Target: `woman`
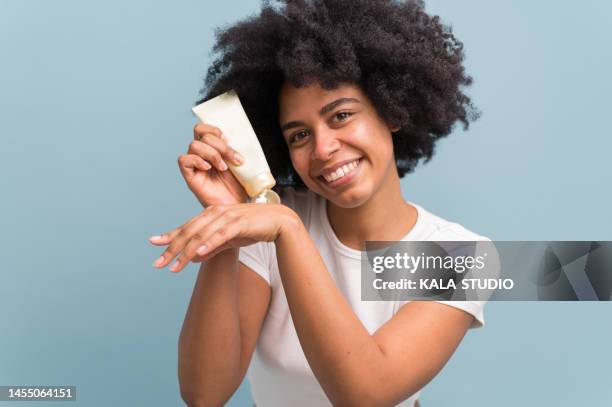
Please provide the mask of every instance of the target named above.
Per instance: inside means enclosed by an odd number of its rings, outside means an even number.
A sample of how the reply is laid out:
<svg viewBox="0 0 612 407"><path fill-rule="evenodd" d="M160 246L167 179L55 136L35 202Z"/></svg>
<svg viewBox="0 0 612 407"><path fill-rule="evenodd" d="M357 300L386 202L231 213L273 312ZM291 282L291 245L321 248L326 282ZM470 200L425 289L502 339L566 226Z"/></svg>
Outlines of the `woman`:
<svg viewBox="0 0 612 407"><path fill-rule="evenodd" d="M462 45L444 25L424 12L422 2L332 0L324 1L290 1L264 5L260 14L219 32L215 50L220 54L209 71L203 100L235 88L261 142L282 195L283 205L245 204L246 193L227 169L227 162L239 165L243 159L226 144L221 130L206 124L197 125L188 152L178 158L186 183L206 209L183 226L151 239L151 243L168 246L154 266L164 267L176 260L170 269L179 273L190 261L203 262L179 339L179 378L182 398L190 405L215 406L227 402L248 371L256 406L416 406L419 390L436 375L452 355L468 328L483 325L482 304L477 302L360 301L360 251L367 240L478 240L484 238L403 199L399 179L414 168L421 158L431 159L436 140L449 134L455 121L467 125L475 116L470 100L461 90L472 81L464 72Z"/></svg>

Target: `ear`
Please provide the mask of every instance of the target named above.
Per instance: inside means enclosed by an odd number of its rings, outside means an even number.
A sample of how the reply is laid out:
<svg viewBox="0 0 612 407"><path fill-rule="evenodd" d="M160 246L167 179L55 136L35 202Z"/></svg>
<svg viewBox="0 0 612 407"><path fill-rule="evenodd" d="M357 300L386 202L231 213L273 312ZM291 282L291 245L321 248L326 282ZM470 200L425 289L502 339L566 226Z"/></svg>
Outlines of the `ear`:
<svg viewBox="0 0 612 407"><path fill-rule="evenodd" d="M401 129L401 125L393 123L394 122L385 121L386 127L391 131L389 132L394 133L400 130Z"/></svg>

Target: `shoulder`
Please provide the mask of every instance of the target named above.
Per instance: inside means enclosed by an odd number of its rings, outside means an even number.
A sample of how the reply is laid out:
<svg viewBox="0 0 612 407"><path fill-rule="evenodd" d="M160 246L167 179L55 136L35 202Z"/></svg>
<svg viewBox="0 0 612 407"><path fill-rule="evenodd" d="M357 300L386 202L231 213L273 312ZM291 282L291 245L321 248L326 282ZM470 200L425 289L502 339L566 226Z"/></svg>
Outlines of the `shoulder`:
<svg viewBox="0 0 612 407"><path fill-rule="evenodd" d="M479 234L452 220L448 220L429 211L417 204L410 202L417 210L422 224L424 239L422 240L435 240L439 241L450 240L466 241L489 240L488 238Z"/></svg>

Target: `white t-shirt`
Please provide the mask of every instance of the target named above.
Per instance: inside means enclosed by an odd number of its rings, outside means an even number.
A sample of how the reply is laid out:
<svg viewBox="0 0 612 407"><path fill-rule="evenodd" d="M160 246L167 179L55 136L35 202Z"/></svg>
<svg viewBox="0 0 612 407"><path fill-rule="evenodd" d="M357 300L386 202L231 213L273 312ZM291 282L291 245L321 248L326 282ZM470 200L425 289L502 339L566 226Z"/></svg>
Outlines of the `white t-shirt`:
<svg viewBox="0 0 612 407"><path fill-rule="evenodd" d="M240 249L239 260L266 280L271 287L271 301L248 372L248 376L254 401L257 407L308 407L331 406L330 402L314 376L301 347L290 313L279 273L274 243L261 242ZM297 212L315 243L329 272L344 296L369 333L373 333L394 315L407 301L361 301L361 252L344 245L337 237L328 220L325 199L308 190L298 190L287 188L283 191L282 202ZM485 240L486 238L469 231L457 223L452 223L430 213L418 205L410 202L418 211L417 223L402 240L407 241L456 241ZM483 311L484 301L447 302L440 302L462 309L475 317L472 328L484 325ZM402 407L412 407L419 396L419 391L398 405Z"/></svg>

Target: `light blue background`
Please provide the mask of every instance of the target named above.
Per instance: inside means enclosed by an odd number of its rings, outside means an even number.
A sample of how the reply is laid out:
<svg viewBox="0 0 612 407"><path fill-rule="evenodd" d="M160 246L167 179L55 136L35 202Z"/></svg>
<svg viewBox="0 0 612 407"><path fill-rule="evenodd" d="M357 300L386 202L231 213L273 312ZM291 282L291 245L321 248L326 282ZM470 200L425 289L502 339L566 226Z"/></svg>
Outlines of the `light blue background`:
<svg viewBox="0 0 612 407"><path fill-rule="evenodd" d="M149 245L146 237L180 225L200 210L177 169L176 158L187 149L195 122L190 111L208 64L214 27L234 21L258 9L257 0L214 3L197 1L162 2L109 0L104 2L0 0L0 217L2 229L0 236L0 385L69 384L78 386L78 406L138 405L181 406L176 372L177 339L196 274L195 264L177 275L150 267L160 250ZM466 45L468 71L476 78L471 94L485 115L466 133L459 131L441 143L435 159L401 182L406 198L482 234L500 240L612 240L611 189L612 23L612 3L606 0L578 2L484 1L428 1L428 11L442 15ZM489 303L486 329L471 331L444 371L423 391L422 406L561 406L612 405L609 385L612 381L612 328L610 303ZM249 406L248 384L244 384L229 404L233 406Z"/></svg>

